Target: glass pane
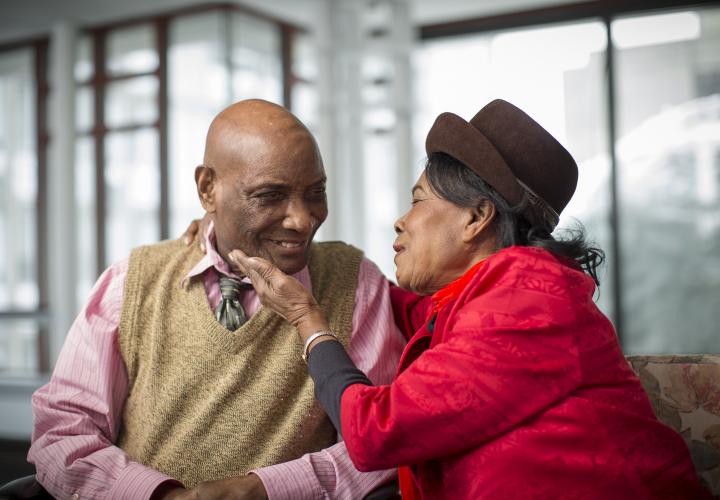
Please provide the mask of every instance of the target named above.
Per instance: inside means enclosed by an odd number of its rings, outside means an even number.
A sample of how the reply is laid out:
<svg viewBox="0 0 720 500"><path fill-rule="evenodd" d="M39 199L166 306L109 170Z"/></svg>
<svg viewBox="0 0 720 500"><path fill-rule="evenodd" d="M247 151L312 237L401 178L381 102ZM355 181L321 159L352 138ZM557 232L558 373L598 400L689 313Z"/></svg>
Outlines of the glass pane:
<svg viewBox="0 0 720 500"><path fill-rule="evenodd" d="M39 329L37 322L32 320L0 320L0 357L0 376L12 375L14 376L33 375L39 370L37 357Z"/></svg>
<svg viewBox="0 0 720 500"><path fill-rule="evenodd" d="M105 116L106 126L110 128L127 125L152 124L158 119L158 103L157 99L158 89L158 79L154 76L143 76L109 83L106 90L105 105Z"/></svg>
<svg viewBox="0 0 720 500"><path fill-rule="evenodd" d="M396 123L397 119L395 112L391 109L378 107L379 108L370 108L364 113L363 122L365 130L370 132L383 133L391 132Z"/></svg>
<svg viewBox="0 0 720 500"><path fill-rule="evenodd" d="M260 98L282 104L282 70L280 32L278 27L273 23L244 14L236 13L232 17L232 28L231 37L232 41L233 89L233 100L239 100L247 98Z"/></svg>
<svg viewBox="0 0 720 500"><path fill-rule="evenodd" d="M443 111L451 111L468 120L485 104L495 98L503 98L521 107L556 137L572 154L579 166L578 186L572 201L563 212L559 229L574 227L577 219L585 226L589 237L607 252L610 241L609 215L610 187L604 72L606 33L601 22L584 22L545 27L458 37L424 43L414 57L415 79L418 83L417 107L419 111L415 117L414 138L417 154L418 176L423 165L425 137L436 116ZM612 318L612 284L607 265L600 275L601 283L598 304Z"/></svg>
<svg viewBox="0 0 720 500"><path fill-rule="evenodd" d="M319 98L317 88L314 84L310 84L302 82L296 82L292 87L292 92L291 96L292 102L292 111L308 128L312 129L319 125L319 105L318 100Z"/></svg>
<svg viewBox="0 0 720 500"><path fill-rule="evenodd" d="M158 67L158 57L155 38L155 31L153 25L140 25L111 31L107 36L106 45L106 52L107 62L106 71L110 75L142 73L153 71Z"/></svg>
<svg viewBox="0 0 720 500"><path fill-rule="evenodd" d="M78 304L84 303L96 278L96 195L95 184L96 180L94 155L95 151L93 137L79 137L76 142L76 161L75 184L76 207L77 257L78 284L76 288Z"/></svg>
<svg viewBox="0 0 720 500"><path fill-rule="evenodd" d="M106 220L106 265L126 257L132 248L144 244L152 243L159 240L159 180L158 157L158 135L156 129L143 129L139 131L112 133L107 136L105 144Z"/></svg>
<svg viewBox="0 0 720 500"><path fill-rule="evenodd" d="M390 57L377 55L370 55L363 58L361 71L362 71L363 88L362 92L364 102L368 104L388 104L392 103L392 98L394 71L394 65L393 61Z"/></svg>
<svg viewBox="0 0 720 500"><path fill-rule="evenodd" d="M720 277L720 8L622 19L612 24L613 40L617 48L618 144L623 306L625 323L624 340L628 353L717 352L717 327L720 322Z"/></svg>
<svg viewBox="0 0 720 500"><path fill-rule="evenodd" d="M37 170L35 146L35 84L33 74L33 57L31 49L0 53L0 310L29 310L38 308L39 296L37 281L37 253L36 249L37 207Z"/></svg>
<svg viewBox="0 0 720 500"><path fill-rule="evenodd" d="M399 189L409 193L409 186L403 187L397 186L396 177L388 173L393 172L397 163L397 146L394 135L390 133L370 133L366 134L363 146L363 155L364 161L363 178L366 213L365 236L365 246L364 250L368 257L375 262L384 274L394 280L395 273L394 252L387 250L392 248L395 237L394 224L396 217L400 212L397 202L397 194ZM382 178L382 182L377 181Z"/></svg>
<svg viewBox="0 0 720 500"><path fill-rule="evenodd" d="M77 87L76 96L76 128L79 133L88 132L94 127L94 92L93 87L88 86Z"/></svg>
<svg viewBox="0 0 720 500"><path fill-rule="evenodd" d="M203 160L205 136L212 119L222 109L230 103L230 85L229 74L225 61L224 28L226 24L219 12L194 16L184 16L171 21L169 32L168 74L169 106L169 154L170 232L171 237L179 236L187 226L190 220L203 214L195 189L194 170Z"/></svg>
<svg viewBox="0 0 720 500"><path fill-rule="evenodd" d="M292 43L292 71L293 75L299 78L310 81L315 80L318 76L319 71L318 66L318 48L314 42L314 38L310 35L302 33L297 33L293 36Z"/></svg>
<svg viewBox="0 0 720 500"><path fill-rule="evenodd" d="M83 36L77 41L76 52L76 59L74 71L76 82L84 82L92 78L94 71L94 64L92 38L89 36Z"/></svg>
<svg viewBox="0 0 720 500"><path fill-rule="evenodd" d="M318 49L312 36L302 33L295 33L292 39L292 74L300 80L293 81L291 88L291 98L292 112L311 129L319 125L319 114L318 92L316 82L318 75Z"/></svg>

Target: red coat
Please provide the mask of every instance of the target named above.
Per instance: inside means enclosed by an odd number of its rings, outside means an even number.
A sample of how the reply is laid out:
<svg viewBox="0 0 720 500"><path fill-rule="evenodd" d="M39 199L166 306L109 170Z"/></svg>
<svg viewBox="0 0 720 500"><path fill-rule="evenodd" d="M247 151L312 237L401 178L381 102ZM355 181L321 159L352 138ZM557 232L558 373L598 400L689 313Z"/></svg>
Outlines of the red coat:
<svg viewBox="0 0 720 500"><path fill-rule="evenodd" d="M676 498L710 498L699 483L683 439L674 431L657 420L640 383L624 359L612 325L593 303L594 282L585 274L541 249L513 246L488 258L458 297L439 310L432 335L427 329L428 301L396 288L392 294L399 324L416 330L402 357L396 380L388 386L351 385L343 395L341 405L342 433L353 462L362 472L412 464L413 479L426 499L526 498L530 499L601 498L613 499Z"/></svg>

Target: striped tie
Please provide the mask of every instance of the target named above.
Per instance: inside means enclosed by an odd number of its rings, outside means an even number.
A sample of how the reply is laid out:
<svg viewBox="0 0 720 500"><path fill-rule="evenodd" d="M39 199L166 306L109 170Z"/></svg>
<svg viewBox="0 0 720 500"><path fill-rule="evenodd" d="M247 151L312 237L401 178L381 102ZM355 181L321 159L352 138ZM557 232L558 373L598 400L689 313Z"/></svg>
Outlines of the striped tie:
<svg viewBox="0 0 720 500"><path fill-rule="evenodd" d="M239 294L242 289L251 289L251 285L229 277L221 275L219 283L222 298L215 311L217 321L231 331L235 331L247 321L246 315L239 298Z"/></svg>

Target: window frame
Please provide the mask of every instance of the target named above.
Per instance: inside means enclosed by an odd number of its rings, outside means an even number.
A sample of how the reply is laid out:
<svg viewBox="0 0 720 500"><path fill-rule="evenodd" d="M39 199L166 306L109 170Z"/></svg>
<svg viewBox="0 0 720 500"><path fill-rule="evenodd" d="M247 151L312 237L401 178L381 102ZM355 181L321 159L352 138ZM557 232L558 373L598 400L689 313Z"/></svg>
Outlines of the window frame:
<svg viewBox="0 0 720 500"><path fill-rule="evenodd" d="M35 84L34 106L35 116L35 145L37 190L36 197L36 239L35 258L37 267L36 282L38 289L38 306L33 310L0 309L0 323L9 320L32 320L38 322L37 348L38 374L42 375L50 370L48 326L49 315L48 300L48 261L46 256L47 240L47 175L49 134L48 129L48 97L50 90L48 79L48 69L49 37L39 37L0 45L0 54L25 49L31 49L33 53L33 69Z"/></svg>

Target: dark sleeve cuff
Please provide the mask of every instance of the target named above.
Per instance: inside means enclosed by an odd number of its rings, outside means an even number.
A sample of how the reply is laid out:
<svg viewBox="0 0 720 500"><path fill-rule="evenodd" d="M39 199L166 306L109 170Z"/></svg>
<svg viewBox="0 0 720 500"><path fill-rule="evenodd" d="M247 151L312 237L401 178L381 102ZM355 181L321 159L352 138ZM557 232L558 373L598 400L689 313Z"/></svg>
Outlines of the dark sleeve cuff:
<svg viewBox="0 0 720 500"><path fill-rule="evenodd" d="M342 434L340 415L341 400L344 390L351 385L356 384L372 385L369 379L352 362L341 343L334 341L325 341L314 346L308 358L308 371L315 384L315 396L330 418L337 431Z"/></svg>

